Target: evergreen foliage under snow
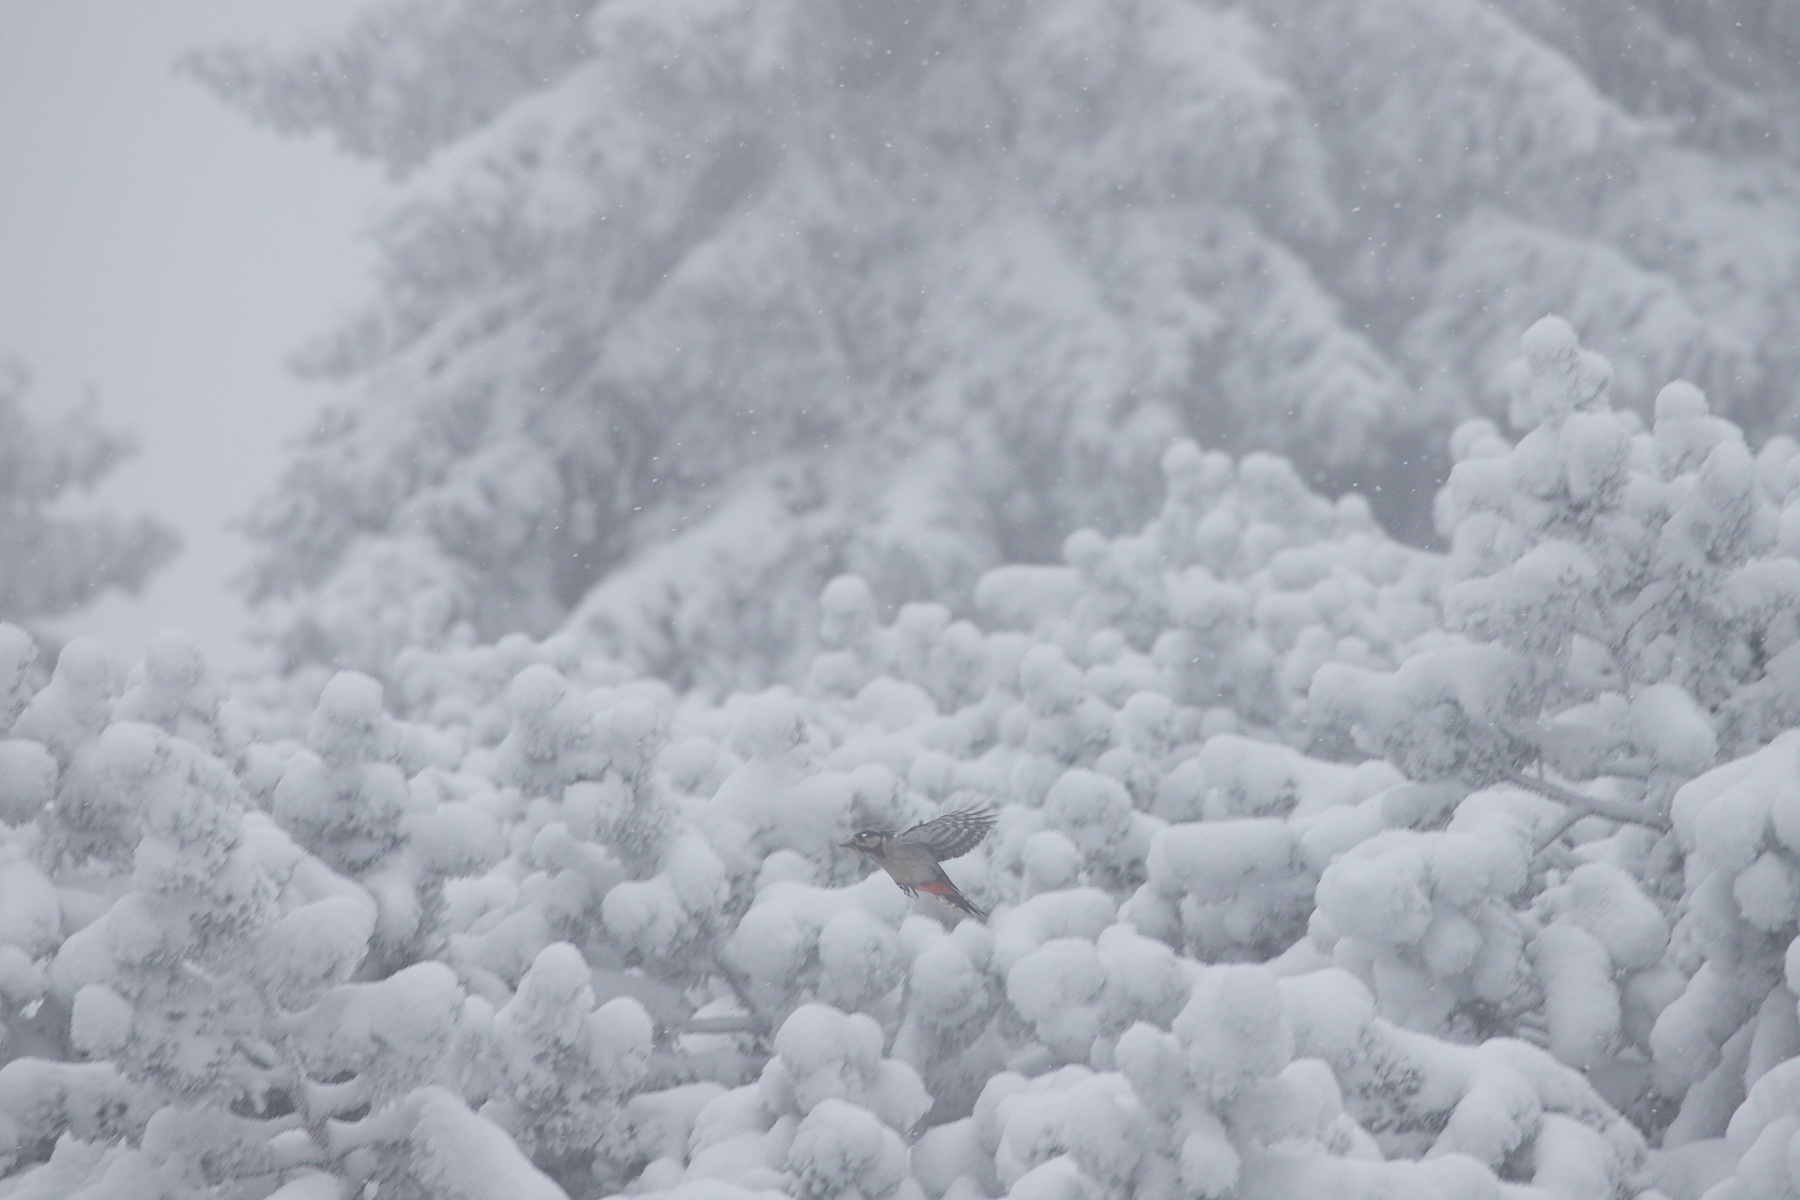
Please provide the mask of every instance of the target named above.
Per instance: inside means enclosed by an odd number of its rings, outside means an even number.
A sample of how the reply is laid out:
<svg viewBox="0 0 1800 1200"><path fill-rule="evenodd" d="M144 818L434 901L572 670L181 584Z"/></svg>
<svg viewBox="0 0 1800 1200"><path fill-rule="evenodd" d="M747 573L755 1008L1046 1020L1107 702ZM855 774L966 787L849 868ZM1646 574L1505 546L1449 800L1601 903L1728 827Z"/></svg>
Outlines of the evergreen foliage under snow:
<svg viewBox="0 0 1800 1200"><path fill-rule="evenodd" d="M1690 383L1663 387L1649 423L1609 402L1609 366L1552 317L1526 334L1513 405L1527 428L1515 441L1479 418L1454 433L1455 467L1433 510L1450 550L1428 553L1389 539L1360 499L1324 500L1283 459L1174 444L1162 455L1162 504L1136 534L1070 536L1058 565L1006 565L979 577L974 616L915 602L885 621L865 580L841 576L822 591L820 648L796 684L720 697L675 689L604 656L582 630L397 655L383 683L343 670L300 713L280 711L292 688L230 690L176 634L123 674L93 642L69 643L44 681L23 632L0 626L0 984L8 1036L0 1080L0 1197L524 1198L1235 1198L1431 1196L1443 1200L1756 1200L1800 1194L1800 950L1800 445L1780 437L1753 451ZM988 922L905 896L841 845L848 836L978 804L998 813L994 834L950 867Z"/></svg>
<svg viewBox="0 0 1800 1200"><path fill-rule="evenodd" d="M966 604L980 572L1006 562L1049 562L1074 528L1134 529L1155 508L1155 462L1171 440L1282 454L1319 491L1362 485L1386 526L1421 540L1450 430L1471 415L1503 421L1517 336L1544 312L1561 312L1616 363L1615 402L1647 417L1663 382L1686 377L1757 441L1791 425L1800 382L1800 87L1791 2L1343 0L420 0L378 7L338 37L283 57L234 49L197 56L192 69L250 113L285 131L321 131L397 176L399 195L378 228L385 284L369 311L311 354L310 368L347 389L250 521L261 547L252 582L291 661L353 664L380 676L395 650L580 625L635 668L724 690L792 676L811 654L818 591L839 572L862 575L882 600Z"/></svg>
<svg viewBox="0 0 1800 1200"><path fill-rule="evenodd" d="M62 615L87 605L108 587L135 591L176 552L180 541L171 529L145 516L131 522L69 504L71 496L89 491L135 448L131 437L101 429L95 422L92 401L54 423L35 420L24 404L29 374L18 364L0 358L0 620L19 622Z"/></svg>

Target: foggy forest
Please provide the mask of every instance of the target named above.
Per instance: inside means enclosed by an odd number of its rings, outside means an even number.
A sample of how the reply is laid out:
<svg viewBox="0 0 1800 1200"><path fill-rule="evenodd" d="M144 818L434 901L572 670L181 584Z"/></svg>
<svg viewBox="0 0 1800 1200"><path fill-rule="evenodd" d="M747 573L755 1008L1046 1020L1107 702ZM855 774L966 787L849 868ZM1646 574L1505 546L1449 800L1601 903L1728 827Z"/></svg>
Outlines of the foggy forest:
<svg viewBox="0 0 1800 1200"><path fill-rule="evenodd" d="M384 181L365 234L375 265L355 309L293 348L292 368L320 398L234 524L250 547L231 585L254 656L216 662L195 614L125 655L82 625L97 597L147 588L195 531L95 500L156 421L38 391L15 356L0 384L0 1200L1800 1200L1800 4L1793 0L370 0L309 37L192 45L164 69L263 139L315 139Z"/></svg>

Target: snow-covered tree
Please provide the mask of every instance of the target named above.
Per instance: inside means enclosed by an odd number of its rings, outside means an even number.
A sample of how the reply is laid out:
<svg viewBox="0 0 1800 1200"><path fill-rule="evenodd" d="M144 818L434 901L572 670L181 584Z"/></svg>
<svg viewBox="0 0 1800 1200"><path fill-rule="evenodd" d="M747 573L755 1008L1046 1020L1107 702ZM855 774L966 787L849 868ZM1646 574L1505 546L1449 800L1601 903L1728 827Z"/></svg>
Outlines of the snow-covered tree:
<svg viewBox="0 0 1800 1200"><path fill-rule="evenodd" d="M1597 86L1635 113L1680 122L1684 133L1695 141L1725 149L1776 144L1792 162L1795 154L1790 122L1800 95L1800 51L1790 9L1779 0L1736 0L1714 5L1679 5L1640 0L1599 0L1562 9L1527 3L1507 3L1500 6L1524 26L1577 61Z"/></svg>
<svg viewBox="0 0 1800 1200"><path fill-rule="evenodd" d="M313 367L356 390L315 429L250 524L262 547L252 584L289 656L387 673L396 648L576 627L640 670L723 688L795 674L809 652L819 586L842 570L861 574L883 606L931 598L966 616L973 580L999 562L1047 562L1074 528L1133 529L1154 502L1151 465L1172 437L1286 454L1311 487L1363 483L1389 525L1423 535L1445 434L1464 417L1505 415L1501 373L1523 328L1554 308L1618 362L1617 401L1645 414L1664 380L1687 377L1757 437L1779 427L1800 374L1795 187L1778 53L1779 4L1732 4L1735 20L1624 0L1561 9L1512 1L1070 0L1039 4L736 3L441 0L379 6L335 37L285 56L236 49L197 55L193 70L250 113L284 131L324 130L401 181L381 232L385 284L366 315L319 348ZM1661 60L1683 64L1693 86L1659 91L1643 82ZM1767 136L1725 138L1733 121Z"/></svg>
<svg viewBox="0 0 1800 1200"><path fill-rule="evenodd" d="M1342 727L1419 779L1454 777L1476 787L1508 779L1561 797L1560 789L1525 778L1548 767L1576 780L1608 775L1632 794L1577 802L1571 816L1590 806L1666 828L1671 789L1713 763L1720 748L1754 747L1790 718L1782 669L1767 668L1791 643L1800 609L1800 564L1777 539L1786 480L1765 481L1736 427L1709 415L1703 395L1687 383L1671 383L1659 393L1653 430L1607 405L1608 363L1579 346L1568 324L1551 317L1533 326L1524 340L1529 366L1518 402L1532 428L1511 446L1485 421L1464 426L1456 436L1458 463L1438 501L1439 518L1453 546L1444 604L1448 635L1388 673L1343 663L1326 666L1312 679L1311 696L1321 726ZM1768 450L1785 464L1787 442Z"/></svg>
<svg viewBox="0 0 1800 1200"><path fill-rule="evenodd" d="M26 410L27 374L17 363L0 358L0 618L16 622L60 615L88 604L109 587L134 592L177 551L179 541L171 529L145 516L130 522L70 506L68 499L91 489L135 448L130 436L105 430L97 424L93 401L53 422L40 421Z"/></svg>

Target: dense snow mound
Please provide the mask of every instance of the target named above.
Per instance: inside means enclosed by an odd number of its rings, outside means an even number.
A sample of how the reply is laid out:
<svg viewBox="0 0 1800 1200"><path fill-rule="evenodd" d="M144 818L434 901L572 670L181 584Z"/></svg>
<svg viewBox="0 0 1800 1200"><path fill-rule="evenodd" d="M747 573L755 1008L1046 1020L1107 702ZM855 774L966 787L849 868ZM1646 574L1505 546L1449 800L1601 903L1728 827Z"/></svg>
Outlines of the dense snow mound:
<svg viewBox="0 0 1800 1200"><path fill-rule="evenodd" d="M270 724L267 693L235 697L179 635L165 635L123 676L97 644L69 643L46 678L25 635L0 627L0 984L7 1034L0 1076L0 1197L607 1197L1236 1197L1699 1197L1756 1200L1800 1193L1789 1150L1800 1124L1800 740L1800 452L1781 438L1754 454L1689 384L1664 387L1653 427L1608 406L1608 365L1549 318L1525 336L1516 443L1485 421L1463 426L1436 513L1451 550L1433 555L1388 540L1359 501L1319 499L1281 459L1169 448L1162 510L1136 535L1070 537L1063 566L999 568L981 579L976 618L921 602L884 621L863 581L841 577L823 591L821 650L798 686L716 698L636 677L571 635L400 655L386 683L347 670L320 688L309 712ZM989 922L906 897L842 846L848 835L980 805L999 815L992 835L950 870Z"/></svg>

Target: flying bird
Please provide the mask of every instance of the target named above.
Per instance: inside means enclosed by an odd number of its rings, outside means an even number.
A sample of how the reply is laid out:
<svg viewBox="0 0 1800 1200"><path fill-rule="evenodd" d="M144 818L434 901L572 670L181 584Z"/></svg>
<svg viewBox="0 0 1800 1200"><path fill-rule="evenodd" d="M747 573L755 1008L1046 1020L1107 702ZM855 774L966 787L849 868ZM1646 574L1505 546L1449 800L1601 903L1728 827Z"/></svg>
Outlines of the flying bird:
<svg viewBox="0 0 1800 1200"><path fill-rule="evenodd" d="M985 919L987 913L967 899L945 873L940 863L960 856L975 848L993 828L996 817L990 809L974 808L951 812L897 833L863 830L842 846L880 865L909 897L924 892L969 915Z"/></svg>

